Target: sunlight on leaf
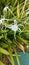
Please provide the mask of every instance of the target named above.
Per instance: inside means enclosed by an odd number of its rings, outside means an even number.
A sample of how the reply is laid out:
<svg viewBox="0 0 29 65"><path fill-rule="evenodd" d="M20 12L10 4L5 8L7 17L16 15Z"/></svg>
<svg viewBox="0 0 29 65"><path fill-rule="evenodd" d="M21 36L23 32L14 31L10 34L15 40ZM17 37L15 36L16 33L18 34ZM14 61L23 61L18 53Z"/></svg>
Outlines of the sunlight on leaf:
<svg viewBox="0 0 29 65"><path fill-rule="evenodd" d="M0 61L0 65L5 65L5 64Z"/></svg>
<svg viewBox="0 0 29 65"><path fill-rule="evenodd" d="M9 52L6 50L0 47L0 53L2 53L6 55L9 55Z"/></svg>

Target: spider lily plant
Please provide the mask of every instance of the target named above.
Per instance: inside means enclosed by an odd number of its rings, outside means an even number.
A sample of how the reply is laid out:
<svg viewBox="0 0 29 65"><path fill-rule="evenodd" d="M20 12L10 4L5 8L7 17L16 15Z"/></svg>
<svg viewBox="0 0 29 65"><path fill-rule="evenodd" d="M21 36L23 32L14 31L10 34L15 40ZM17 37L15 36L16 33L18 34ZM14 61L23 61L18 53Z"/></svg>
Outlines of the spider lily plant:
<svg viewBox="0 0 29 65"><path fill-rule="evenodd" d="M14 0L16 1L13 0L13 3L12 1L8 2L7 0L7 4L3 9L3 14L1 18L0 19L0 65L5 65L1 62L2 54L9 56L8 57L8 58L12 65L15 65L14 58L15 55L18 63L18 65L20 65L20 61L19 60L17 51L16 47L19 47L17 48L21 49L21 51L25 52L25 48L24 45L28 45L29 47L29 1L27 0L23 1L24 2L19 2L19 0ZM11 4L11 5L10 6L10 4ZM13 6L13 4L14 4L14 5ZM14 52L14 53L13 54L13 52ZM21 1L22 1L22 0L21 0Z"/></svg>

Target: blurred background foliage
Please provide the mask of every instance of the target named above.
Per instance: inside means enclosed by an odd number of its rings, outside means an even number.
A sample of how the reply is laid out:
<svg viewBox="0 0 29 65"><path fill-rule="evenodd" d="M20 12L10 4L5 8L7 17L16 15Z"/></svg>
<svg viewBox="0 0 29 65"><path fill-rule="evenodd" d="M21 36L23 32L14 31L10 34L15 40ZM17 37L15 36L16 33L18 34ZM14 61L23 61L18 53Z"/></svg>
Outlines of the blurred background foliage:
<svg viewBox="0 0 29 65"><path fill-rule="evenodd" d="M23 4L25 0L18 0L18 1L17 0L16 1L15 0L2 0L0 1L0 18L3 13L3 8L8 5L9 7L11 6L14 7L13 4L16 6L18 2L19 1L20 5ZM26 8L29 7L29 0L28 0L28 3L26 4L27 5ZM16 4L16 5L15 4ZM28 4L28 5L27 4Z"/></svg>
<svg viewBox="0 0 29 65"><path fill-rule="evenodd" d="M1 22L1 18L3 19L3 18L8 19L4 21L4 23L0 24L0 60L2 60L2 54L4 54L8 56L8 58L12 65L16 65L14 64L14 59L13 59L13 56L16 56L16 59L17 59L18 65L20 65L20 61L19 61L18 54L17 54L18 49L17 48L19 48L19 51L22 51L25 52L27 48L28 50L27 52L29 52L29 50L28 47L25 46L29 46L29 13L28 12L29 12L29 0L2 0L0 1L0 22ZM18 30L18 31L16 31L16 40L14 39L14 31L10 29L9 26L10 24L14 24L14 20L16 19L17 22L17 25L19 25L19 28L21 31ZM3 11L6 6L8 7L9 6L9 10L7 10L7 12L4 14L4 11ZM1 64L0 65L5 65L0 61ZM14 53L15 52L15 54L14 55L12 53ZM19 33L21 34L19 35ZM20 25L20 24L22 24ZM7 8L6 8L7 9ZM2 21L3 22L3 21ZM7 34L6 34L7 33ZM5 58L4 58L5 59Z"/></svg>

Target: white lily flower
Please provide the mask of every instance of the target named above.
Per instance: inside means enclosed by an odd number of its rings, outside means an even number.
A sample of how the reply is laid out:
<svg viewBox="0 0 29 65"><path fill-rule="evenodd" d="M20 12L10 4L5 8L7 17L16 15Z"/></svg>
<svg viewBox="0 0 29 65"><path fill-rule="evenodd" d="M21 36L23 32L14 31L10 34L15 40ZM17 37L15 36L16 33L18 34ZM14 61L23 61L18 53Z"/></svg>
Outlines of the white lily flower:
<svg viewBox="0 0 29 65"><path fill-rule="evenodd" d="M19 29L18 28L17 22L18 21L14 20L14 24L9 24L11 25L5 26L7 27L15 32Z"/></svg>
<svg viewBox="0 0 29 65"><path fill-rule="evenodd" d="M14 31L14 38L16 41L16 32L19 28L17 24L17 22L18 21L14 20L14 24L11 24L5 27L8 28Z"/></svg>
<svg viewBox="0 0 29 65"><path fill-rule="evenodd" d="M20 31L22 30L18 27L17 22L18 21L14 20L14 24L11 24L7 26L6 27L14 31L15 33L18 29Z"/></svg>
<svg viewBox="0 0 29 65"><path fill-rule="evenodd" d="M13 32L14 30L14 38L16 41L16 31L19 30L19 35L20 35L22 31L21 30L18 25L16 20L14 20L14 24L7 25L6 28L8 28L12 30ZM22 26L21 23L20 26Z"/></svg>
<svg viewBox="0 0 29 65"><path fill-rule="evenodd" d="M18 21L14 20L14 25L11 26L11 28L15 33L18 29L18 27L17 22Z"/></svg>
<svg viewBox="0 0 29 65"><path fill-rule="evenodd" d="M18 26L15 24L16 25L12 25L11 28L12 30L16 32L18 30Z"/></svg>

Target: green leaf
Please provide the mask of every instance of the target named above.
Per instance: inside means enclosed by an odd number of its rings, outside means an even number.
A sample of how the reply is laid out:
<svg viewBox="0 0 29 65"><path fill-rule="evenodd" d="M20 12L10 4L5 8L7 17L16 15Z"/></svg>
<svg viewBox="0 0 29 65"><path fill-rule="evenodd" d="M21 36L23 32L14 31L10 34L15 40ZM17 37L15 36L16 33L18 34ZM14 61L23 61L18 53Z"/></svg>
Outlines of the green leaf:
<svg viewBox="0 0 29 65"><path fill-rule="evenodd" d="M23 45L19 43L18 46L24 53L25 51L24 46Z"/></svg>
<svg viewBox="0 0 29 65"><path fill-rule="evenodd" d="M18 65L20 65L20 61L17 53L15 48L14 47L15 54L17 61Z"/></svg>
<svg viewBox="0 0 29 65"><path fill-rule="evenodd" d="M6 55L9 55L9 52L6 50L0 47L0 53L2 53Z"/></svg>
<svg viewBox="0 0 29 65"><path fill-rule="evenodd" d="M17 37L17 41L22 43L28 45L27 40L25 40L22 38L18 36Z"/></svg>
<svg viewBox="0 0 29 65"><path fill-rule="evenodd" d="M5 65L5 64L0 61L0 65Z"/></svg>
<svg viewBox="0 0 29 65"><path fill-rule="evenodd" d="M13 65L15 65L13 55L11 51L11 47L9 51L9 52L11 63Z"/></svg>

